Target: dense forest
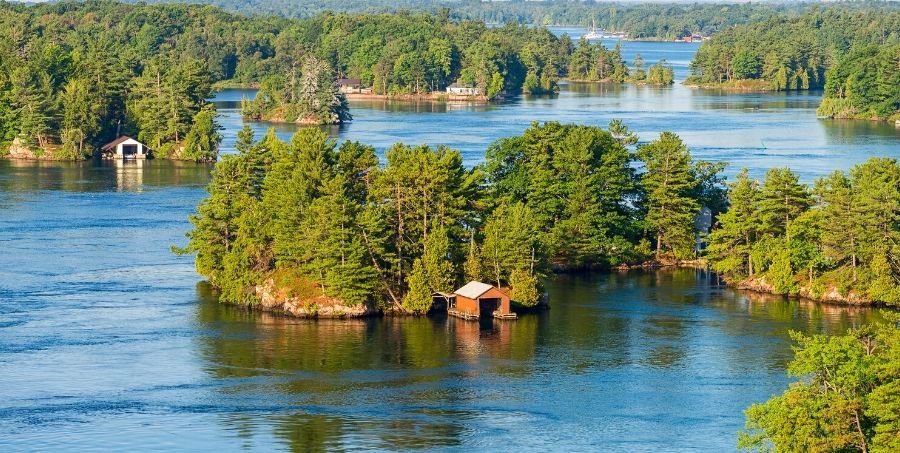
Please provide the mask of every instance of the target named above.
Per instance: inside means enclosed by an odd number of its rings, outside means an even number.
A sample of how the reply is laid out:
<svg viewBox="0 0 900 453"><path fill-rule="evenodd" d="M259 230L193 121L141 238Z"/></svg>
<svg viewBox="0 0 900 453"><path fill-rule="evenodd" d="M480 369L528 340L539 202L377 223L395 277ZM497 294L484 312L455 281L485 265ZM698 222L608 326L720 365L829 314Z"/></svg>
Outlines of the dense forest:
<svg viewBox="0 0 900 453"><path fill-rule="evenodd" d="M897 67L900 60L900 12L896 6L871 5L871 9L860 11L833 8L815 9L798 17L775 16L763 22L737 26L717 34L701 46L691 64L692 75L686 83L744 89L785 90L825 89L826 93L820 112L823 116L891 119L898 116L900 109L900 85Z"/></svg>
<svg viewBox="0 0 900 453"><path fill-rule="evenodd" d="M109 3L90 2L84 4L66 3L31 6L5 3L0 5L0 28L6 31L0 37L0 153L7 152L11 143L33 150L37 158L46 153L55 158L77 159L94 154L102 144L110 141L120 134L132 134L152 148L157 155L196 160L215 159L219 139L213 106L205 100L210 94L213 82L229 76L232 55L226 54L223 29L233 29L236 19L218 14L214 9L190 7L145 8Z"/></svg>
<svg viewBox="0 0 900 453"><path fill-rule="evenodd" d="M300 130L289 143L282 142L271 132L257 141L247 127L241 132L237 155L224 157L216 166L207 197L198 208L188 246L179 252L196 254L197 270L221 291L222 301L254 303L258 296L250 289L269 279L293 296L362 304L401 313L424 313L431 307L433 291L450 291L465 280L484 280L509 289L515 303L531 307L541 300L540 278L553 270L603 268L651 259L695 258L694 218L702 206L725 207L720 165L693 161L686 146L671 132L630 152L628 147L638 140L621 122L613 122L609 129L553 123L534 124L521 135L500 140L489 147L484 165L464 169L459 152L443 147L393 145L381 163L371 147L355 142L335 143L319 130Z"/></svg>
<svg viewBox="0 0 900 453"><path fill-rule="evenodd" d="M728 211L718 217L718 227L710 234L707 255L714 269L736 284L779 294L797 294L816 299L862 303L874 301L900 306L900 165L895 159L873 158L847 172L837 171L816 181L812 188L799 183L797 175L784 168L771 169L761 183L751 179L743 170L730 185Z"/></svg>
<svg viewBox="0 0 900 453"><path fill-rule="evenodd" d="M247 117L311 123L336 123L351 119L346 103L335 82L336 77L354 77L378 94L420 94L443 89L453 81L476 86L488 97L519 90L536 94L556 91L556 80L565 74L572 43L543 29L514 25L491 29L481 22L451 20L446 16L404 14L359 16L324 14L303 20L274 17L249 17L229 14L209 6L183 5L131 5L101 1L28 5L0 3L0 26L12 32L0 36L0 147L6 153L12 143L60 158L79 158L95 153L101 145L121 134L131 134L152 148L155 156L214 161L218 138L212 105L206 101L216 83L260 86L260 97L244 106Z"/></svg>
<svg viewBox="0 0 900 453"><path fill-rule="evenodd" d="M288 17L310 17L327 11L361 13L389 13L409 11L437 14L445 9L453 19L482 21L495 24L513 23L534 25L593 26L607 30L627 33L629 37L637 39L648 38L670 40L698 33L708 35L738 24L760 22L775 14L797 15L819 2L797 2L769 3L761 2L691 3L656 2L638 3L600 2L568 0L525 1L439 0L315 0L311 1L287 0L262 1L258 0L186 0L190 3L207 3L232 11L248 14L270 14ZM865 8L869 2L842 2L839 6L850 8ZM170 0L154 0L148 3L170 3Z"/></svg>
<svg viewBox="0 0 900 453"><path fill-rule="evenodd" d="M556 37L546 29L512 25L491 29L481 22L469 21L455 22L445 16L398 14L364 15L333 15L327 13L307 20L289 21L274 41L283 53L312 53L327 62L338 75L361 80L363 86L372 88L374 94L419 94L442 90L453 82L476 86L490 98L504 91L516 92L522 89L527 78L546 79L549 90L564 73L572 42ZM263 65L238 66L233 78L235 82L251 83L257 81L263 82L264 93L279 92L289 93L302 84L293 72L302 68L302 61L278 67Z"/></svg>
<svg viewBox="0 0 900 453"><path fill-rule="evenodd" d="M829 337L821 335L807 336L792 331L796 343L795 358L788 368L788 373L798 378L782 395L775 396L765 403L754 405L747 410L747 429L739 435L739 447L749 450L766 451L810 451L893 452L900 451L900 350L900 318L894 313L886 313L886 320L850 330L844 335Z"/></svg>

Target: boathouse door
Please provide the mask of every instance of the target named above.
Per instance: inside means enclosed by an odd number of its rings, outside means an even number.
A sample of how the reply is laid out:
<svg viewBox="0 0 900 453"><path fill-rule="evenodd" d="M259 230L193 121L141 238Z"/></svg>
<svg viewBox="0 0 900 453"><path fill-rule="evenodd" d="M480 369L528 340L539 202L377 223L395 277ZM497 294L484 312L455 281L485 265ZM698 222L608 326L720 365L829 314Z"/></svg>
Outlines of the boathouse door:
<svg viewBox="0 0 900 453"><path fill-rule="evenodd" d="M480 317L492 317L494 312L500 308L501 300L500 298L480 298L479 301L479 313Z"/></svg>
<svg viewBox="0 0 900 453"><path fill-rule="evenodd" d="M122 144L122 153L124 158L132 158L137 156L138 152L138 145L132 144Z"/></svg>

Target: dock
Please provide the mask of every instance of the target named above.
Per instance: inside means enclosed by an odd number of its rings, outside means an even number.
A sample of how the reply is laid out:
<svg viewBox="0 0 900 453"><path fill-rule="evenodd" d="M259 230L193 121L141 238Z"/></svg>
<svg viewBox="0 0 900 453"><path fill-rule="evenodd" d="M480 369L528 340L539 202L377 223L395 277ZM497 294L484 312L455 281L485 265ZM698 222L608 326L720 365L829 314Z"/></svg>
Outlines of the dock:
<svg viewBox="0 0 900 453"><path fill-rule="evenodd" d="M466 312L453 309L448 309L447 312L449 316L454 316L466 320L476 320L480 319L480 314ZM502 313L500 310L492 312L492 317L494 318L504 320L513 320L517 319L517 314L513 312L507 313Z"/></svg>

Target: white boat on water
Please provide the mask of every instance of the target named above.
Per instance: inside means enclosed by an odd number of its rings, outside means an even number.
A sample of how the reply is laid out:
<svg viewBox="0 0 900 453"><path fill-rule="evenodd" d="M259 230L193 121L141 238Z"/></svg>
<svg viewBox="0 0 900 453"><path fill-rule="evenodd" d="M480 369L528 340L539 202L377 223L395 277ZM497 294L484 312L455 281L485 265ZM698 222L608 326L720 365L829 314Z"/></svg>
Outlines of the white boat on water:
<svg viewBox="0 0 900 453"><path fill-rule="evenodd" d="M582 37L587 40L615 39L621 39L625 38L625 34L621 33L609 33L603 30L596 29L595 23L596 22L592 21L592 26L588 33L584 34Z"/></svg>

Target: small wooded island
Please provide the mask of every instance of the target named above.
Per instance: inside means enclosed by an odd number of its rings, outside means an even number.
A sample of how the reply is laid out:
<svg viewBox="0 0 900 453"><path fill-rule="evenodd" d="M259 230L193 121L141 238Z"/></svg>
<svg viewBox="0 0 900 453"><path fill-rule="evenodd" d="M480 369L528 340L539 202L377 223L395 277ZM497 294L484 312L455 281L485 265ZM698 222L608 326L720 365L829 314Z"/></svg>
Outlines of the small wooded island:
<svg viewBox="0 0 900 453"><path fill-rule="evenodd" d="M489 147L484 165L465 169L459 152L443 147L396 145L386 152L386 162L380 164L373 148L353 141L337 145L319 130L300 130L289 143L282 142L271 132L257 142L248 128L240 133L239 155L224 157L216 166L208 197L198 208L186 253L197 253L197 270L221 290L221 300L276 307L298 315L363 315L377 312L423 314L431 310L434 292L451 292L469 280L484 281L503 289L517 307L534 307L543 300L540 279L552 271L603 268L642 262L653 256L694 257L694 214L702 205L722 207L724 192L719 184L718 165L692 161L685 146L672 133L642 147L638 157L652 170L639 177L632 165L635 158L626 147L637 139L617 122L612 133L596 127L536 123L521 136L501 140ZM643 230L654 224L655 252Z"/></svg>
<svg viewBox="0 0 900 453"><path fill-rule="evenodd" d="M247 127L240 134L239 155L225 157L217 164L207 199L199 206L188 246L179 252L197 254L197 270L221 291L222 301L245 303L302 316L360 316L380 313L423 314L432 309L435 293L448 293L469 281L488 281L509 295L514 307L529 308L542 303L541 279L554 272L636 266L672 265L704 258L733 285L760 291L855 304L900 304L898 257L900 250L900 166L895 159L874 158L846 173L837 172L808 188L787 168L770 170L761 183L743 172L727 187L720 175L723 165L694 160L678 136L668 132L630 152L637 138L618 120L609 129L553 123L534 124L521 135L499 140L487 149L485 163L467 170L457 150L397 144L386 152L386 162L380 163L372 147L349 141L338 146L319 130L301 130L286 144L271 131L257 142ZM710 217L713 231L708 235L702 217Z"/></svg>

